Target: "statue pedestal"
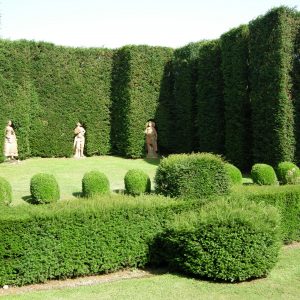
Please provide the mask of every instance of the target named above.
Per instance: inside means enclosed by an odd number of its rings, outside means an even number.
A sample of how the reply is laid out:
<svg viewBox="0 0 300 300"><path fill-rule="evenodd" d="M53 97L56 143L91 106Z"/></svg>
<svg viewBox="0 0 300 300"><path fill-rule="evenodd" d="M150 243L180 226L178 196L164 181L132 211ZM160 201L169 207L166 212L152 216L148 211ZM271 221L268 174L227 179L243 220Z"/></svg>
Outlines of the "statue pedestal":
<svg viewBox="0 0 300 300"><path fill-rule="evenodd" d="M152 147L151 146L147 154L146 158L157 158L158 156L156 152L154 151Z"/></svg>

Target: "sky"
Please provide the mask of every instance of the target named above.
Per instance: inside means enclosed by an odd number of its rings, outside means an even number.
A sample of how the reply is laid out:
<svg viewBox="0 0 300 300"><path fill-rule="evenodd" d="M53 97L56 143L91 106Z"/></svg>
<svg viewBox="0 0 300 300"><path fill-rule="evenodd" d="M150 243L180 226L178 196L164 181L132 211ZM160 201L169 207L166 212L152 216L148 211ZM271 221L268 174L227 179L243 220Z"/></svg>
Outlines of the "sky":
<svg viewBox="0 0 300 300"><path fill-rule="evenodd" d="M21 39L50 42L59 45L75 47L102 47L114 49L127 45L139 45L162 46L176 48L205 39L211 40L217 38L222 34L233 28L250 21L265 13L272 8L283 5L300 10L300 0L250 0L246 1L236 0L122 0L0 0L0 38L4 39L15 40Z"/></svg>

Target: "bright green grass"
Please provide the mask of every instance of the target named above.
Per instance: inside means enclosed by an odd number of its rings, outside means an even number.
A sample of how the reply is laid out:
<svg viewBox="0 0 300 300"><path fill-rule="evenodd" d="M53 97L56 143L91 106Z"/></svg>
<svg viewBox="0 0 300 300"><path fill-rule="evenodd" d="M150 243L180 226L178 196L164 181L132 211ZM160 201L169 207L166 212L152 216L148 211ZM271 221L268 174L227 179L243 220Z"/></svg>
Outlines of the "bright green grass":
<svg viewBox="0 0 300 300"><path fill-rule="evenodd" d="M110 186L111 190L124 190L124 176L129 169L141 169L147 173L151 179L153 189L153 180L159 159L126 159L118 157L105 156L80 159L66 158L35 158L22 161L18 163L4 163L0 164L0 175L6 178L12 186L13 192L13 206L23 202L22 198L30 196L30 179L34 174L42 172L53 174L56 178L60 187L61 193L61 199L70 199L81 193L81 181L85 172L92 170L98 170L106 174L110 182Z"/></svg>
<svg viewBox="0 0 300 300"><path fill-rule="evenodd" d="M267 278L235 284L215 283L172 274L156 275L147 278L129 279L112 282L108 282L91 286L87 286L31 292L26 292L25 294L5 296L5 299L34 300L41 299L45 300L72 299L83 299L87 300L92 299L166 299L178 299L182 300L193 299L257 299L299 299L300 291L300 246L298 243L297 247L287 247L283 248L279 261Z"/></svg>

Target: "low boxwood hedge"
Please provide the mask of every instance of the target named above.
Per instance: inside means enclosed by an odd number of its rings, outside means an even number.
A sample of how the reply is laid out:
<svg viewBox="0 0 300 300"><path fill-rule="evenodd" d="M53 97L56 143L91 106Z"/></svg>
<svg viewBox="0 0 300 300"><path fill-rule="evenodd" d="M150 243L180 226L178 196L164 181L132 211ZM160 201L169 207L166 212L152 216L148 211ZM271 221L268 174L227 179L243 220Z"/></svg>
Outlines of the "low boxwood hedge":
<svg viewBox="0 0 300 300"><path fill-rule="evenodd" d="M134 195L139 195L145 193L149 193L151 190L151 183L150 178L143 170L135 169L131 169L125 174L124 181L125 189L127 193L136 196Z"/></svg>
<svg viewBox="0 0 300 300"><path fill-rule="evenodd" d="M11 203L12 199L12 188L10 184L5 178L1 177L0 178L0 205L3 204L7 205Z"/></svg>

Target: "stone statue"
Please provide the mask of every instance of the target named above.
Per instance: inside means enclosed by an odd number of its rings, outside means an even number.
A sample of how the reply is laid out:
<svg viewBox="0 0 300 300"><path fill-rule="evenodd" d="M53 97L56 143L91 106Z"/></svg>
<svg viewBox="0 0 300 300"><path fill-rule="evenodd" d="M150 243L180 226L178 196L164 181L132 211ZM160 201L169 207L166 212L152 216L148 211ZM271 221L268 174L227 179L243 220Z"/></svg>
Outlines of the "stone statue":
<svg viewBox="0 0 300 300"><path fill-rule="evenodd" d="M77 158L83 158L84 156L83 152L84 150L85 140L84 133L85 135L85 130L79 122L78 122L76 127L74 130L75 137L74 140L74 145L75 153L74 157Z"/></svg>
<svg viewBox="0 0 300 300"><path fill-rule="evenodd" d="M155 128L155 122L151 121L148 121L146 124L146 128L144 132L145 132L146 136L147 154L147 158L157 158L157 132Z"/></svg>
<svg viewBox="0 0 300 300"><path fill-rule="evenodd" d="M18 157L18 153L17 140L14 129L13 129L11 120L9 120L5 129L5 135L4 152L4 156L9 160L15 160L16 157Z"/></svg>

